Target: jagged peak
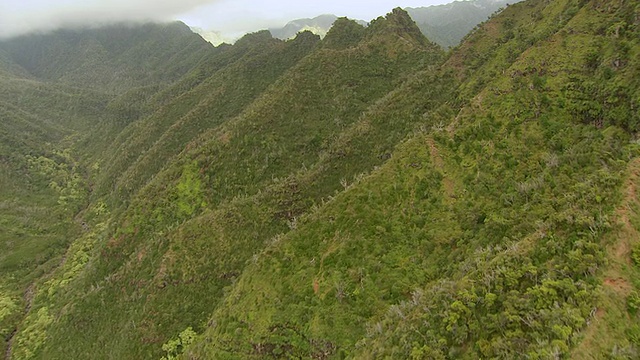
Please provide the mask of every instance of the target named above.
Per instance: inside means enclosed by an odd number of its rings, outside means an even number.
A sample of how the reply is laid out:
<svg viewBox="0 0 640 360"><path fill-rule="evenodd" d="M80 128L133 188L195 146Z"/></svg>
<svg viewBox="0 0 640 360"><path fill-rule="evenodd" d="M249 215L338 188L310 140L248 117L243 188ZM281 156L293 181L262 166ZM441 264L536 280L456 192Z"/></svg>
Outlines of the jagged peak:
<svg viewBox="0 0 640 360"><path fill-rule="evenodd" d="M356 21L345 17L339 17L334 23L332 27L327 34L323 41L323 46L327 48L346 48L357 45L364 37L365 27L360 24Z"/></svg>
<svg viewBox="0 0 640 360"><path fill-rule="evenodd" d="M384 17L380 17L372 21L370 24L368 32L371 37L385 34L394 33L403 37L412 39L423 45L424 45L428 42L420 30L415 22L411 17L408 12L401 8L398 7L394 9Z"/></svg>

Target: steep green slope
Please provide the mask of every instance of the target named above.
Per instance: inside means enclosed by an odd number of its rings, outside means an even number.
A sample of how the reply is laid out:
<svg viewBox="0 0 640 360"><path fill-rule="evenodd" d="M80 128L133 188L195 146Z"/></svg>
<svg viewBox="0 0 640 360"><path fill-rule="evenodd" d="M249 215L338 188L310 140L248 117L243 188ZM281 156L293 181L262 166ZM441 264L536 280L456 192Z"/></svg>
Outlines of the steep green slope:
<svg viewBox="0 0 640 360"><path fill-rule="evenodd" d="M82 94L73 89L59 88L28 79L13 77L0 79L0 119L0 223L3 229L0 235L0 295L2 306L0 313L0 331L3 340L0 344L0 351L5 352L8 340L22 318L23 310L29 307L32 291L30 285L43 275L51 272L58 266L66 248L79 232L79 224L74 223L74 216L85 201L86 187L80 171L69 151L75 129L86 120L89 113L98 114L101 109L101 102L89 94Z"/></svg>
<svg viewBox="0 0 640 360"><path fill-rule="evenodd" d="M33 60L61 70L60 74L69 72L68 56L75 57L73 66L83 63L96 65L82 52L84 44L75 44L77 53L66 53L67 46L55 47L55 35L51 35L44 59L38 56L34 43L42 40L38 36L0 42L0 203L0 223L3 229L0 235L0 330L1 337L0 351L8 356L23 357L33 353L43 340L36 325L25 318L34 304L37 286L55 273L66 260L65 252L87 229L78 213L87 205L90 184L87 180L87 170L74 147L90 133L95 138L109 138L108 133L103 132L95 134L99 130L118 128L119 113L112 104L118 97L107 94L114 90L94 84L88 88L79 80L49 78L45 72L35 74L27 70ZM125 75L146 74L147 80L156 84L154 91L168 85L167 79L153 77L143 65L130 64ZM132 49L121 48L122 52L139 53L139 46L145 36L154 44L148 30L129 28L125 35L139 39L128 44ZM185 47L179 57L187 57L191 51L194 59L203 54L192 47ZM193 64L188 58L186 62L174 61L180 72L186 72ZM130 86L109 75L104 84ZM18 330L31 334L27 342L14 336ZM102 60L115 68L120 67L113 58ZM12 347L28 351L13 353ZM153 50L143 49L144 55L150 55ZM155 30L150 33L157 32L162 26L152 26ZM191 33L193 41L201 38ZM211 49L210 45L203 43L204 49ZM100 32L94 31L93 35L85 33L88 38ZM49 321L40 316L38 321ZM172 46L169 52L177 50Z"/></svg>
<svg viewBox="0 0 640 360"><path fill-rule="evenodd" d="M88 162L108 149L114 139L126 125L151 113L158 104L154 97L166 90L167 86L184 77L216 51L213 47L199 36L192 33L186 25L178 22L173 24L119 25L96 29L62 30L47 34L33 34L0 41L0 75L6 74L0 88L4 100L28 112L37 112L41 121L57 123L67 129L77 130L84 139L84 143L80 144L80 155Z"/></svg>
<svg viewBox="0 0 640 360"><path fill-rule="evenodd" d="M127 136L151 145L151 151L169 162L162 167L140 157L121 177L122 184L131 184L131 201L124 210L110 215L102 203L95 202L84 215L93 226L69 251L66 262L51 280L40 285L27 323L38 323L39 312L46 307L47 315L56 319L37 330L47 334L47 340L37 351L50 358L67 357L109 357L132 358L160 356L162 343L190 325L200 329L201 322L224 295L224 288L232 283L250 258L269 239L295 225L295 217L341 188L341 176L354 176L385 160L384 153L371 153L369 144L361 138L351 160L363 159L362 163L340 163L350 150L347 141L361 136L380 137L380 149L387 152L412 128L411 121L398 122L391 133L379 132L394 126L386 123L370 125L370 132L363 128L362 113L377 101L390 106L395 97L383 97L407 79L413 70L424 69L441 61L442 51L424 39L405 12L396 11L367 30L346 19L322 44L275 80L235 118L216 117L216 112L223 111L210 90L229 85L224 77L259 67L247 86L261 86L270 75L281 73L301 55L315 47L315 37L303 33L296 41L284 43L257 34L244 39L260 49L220 70L180 97L196 102L171 101L161 111L182 113L186 107L193 116L175 116L161 132L140 129L156 129L157 121L143 120L132 124ZM16 334L15 354L25 354L27 343L19 341L33 336L27 332ZM306 193L303 199L290 190L298 184ZM247 44L239 43L227 51L238 51ZM130 140L117 140L125 147L132 146ZM181 142L200 135L183 148ZM170 161L173 152L181 150L182 154ZM142 134L159 140L149 142ZM149 119L166 119L153 114ZM350 39L348 43L330 39ZM353 135L342 134L349 128ZM440 89L448 89L443 80ZM151 175L148 185L143 179Z"/></svg>
<svg viewBox="0 0 640 360"><path fill-rule="evenodd" d="M127 200L129 196L137 191L173 157L183 150L184 146L207 129L216 127L236 116L281 75L315 47L318 38L308 33L301 34L297 39L285 43L271 38L267 31L249 35L242 39L232 48L217 52L194 72L203 79L193 84L182 81L158 96L161 100L172 93L178 94L147 118L133 124L122 132L111 147L113 160L106 158L108 165L98 181L100 194L116 189L114 198L118 201ZM193 89L183 93L185 85Z"/></svg>
<svg viewBox="0 0 640 360"><path fill-rule="evenodd" d="M59 82L81 87L97 89L104 92L117 93L136 87L159 83L165 83L177 80L210 53L212 48L205 40L193 34L185 24L177 22L172 24L149 24L142 26L116 25L100 29L60 30L47 34L32 34L6 40L0 42L0 47L10 59L34 76L42 80Z"/></svg>
<svg viewBox="0 0 640 360"><path fill-rule="evenodd" d="M532 1L512 7L480 29L444 67L455 65L464 81L460 88L461 99L468 101L459 114L442 124L424 121L425 132L414 136L395 151L390 161L361 182L350 187L314 213L297 220L295 230L278 238L249 264L209 322L209 328L189 351L189 356L199 358L301 357L412 358L544 358L568 356L601 305L599 295L608 242L613 237L615 210L621 200L620 189L627 161L638 155L637 145L629 145L629 130L636 131L637 103L624 101L637 98L638 13L635 4L567 1ZM603 345L583 350L598 358L610 355L632 359L637 353L637 295L630 290L638 285L628 281L618 301L629 303L625 320ZM599 80L599 73L610 77L596 90L575 86L574 78ZM615 279L607 278L604 286L615 284Z"/></svg>

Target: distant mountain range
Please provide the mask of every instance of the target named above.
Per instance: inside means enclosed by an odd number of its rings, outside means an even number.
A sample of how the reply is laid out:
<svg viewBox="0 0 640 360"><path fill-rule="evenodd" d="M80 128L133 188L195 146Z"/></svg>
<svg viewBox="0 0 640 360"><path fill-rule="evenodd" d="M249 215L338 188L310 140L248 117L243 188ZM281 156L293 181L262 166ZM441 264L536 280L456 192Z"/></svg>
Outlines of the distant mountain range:
<svg viewBox="0 0 640 360"><path fill-rule="evenodd" d="M282 28L276 28L268 29L275 38L286 40L293 38L300 32L307 30L322 37L324 37L338 18L338 16L331 14L324 14L313 18L297 19L288 23ZM362 25L367 26L368 22L361 20L355 20Z"/></svg>
<svg viewBox="0 0 640 360"><path fill-rule="evenodd" d="M446 48L454 47L476 26L487 19L493 14L503 8L509 3L516 3L522 0L473 0L469 1L456 1L445 5L411 8L405 8L425 36L432 41ZM324 37L338 17L332 14L325 14L314 18L297 19L288 23L282 28L273 28L269 30L274 37L283 40L294 38L298 32L307 30ZM359 24L367 26L368 22L361 20L356 20Z"/></svg>

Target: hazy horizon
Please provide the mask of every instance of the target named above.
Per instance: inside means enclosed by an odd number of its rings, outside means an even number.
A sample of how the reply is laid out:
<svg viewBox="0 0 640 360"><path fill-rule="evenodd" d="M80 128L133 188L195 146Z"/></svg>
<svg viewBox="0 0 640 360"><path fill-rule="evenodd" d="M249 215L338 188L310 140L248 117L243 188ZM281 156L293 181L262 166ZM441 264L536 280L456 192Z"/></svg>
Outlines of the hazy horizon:
<svg viewBox="0 0 640 360"><path fill-rule="evenodd" d="M302 2L268 0L257 3L247 0L114 0L107 2L103 0L25 0L18 2L11 0L0 0L0 38L7 38L35 32L48 32L63 28L94 27L123 22L163 22L179 20L204 34L208 33L211 40L232 41L247 33L270 28L282 27L289 21L300 18L311 18L324 14L330 14L368 21L387 13L396 7L419 7L443 4L453 2L449 0L385 0L372 2L359 0L351 1L327 0L310 4Z"/></svg>

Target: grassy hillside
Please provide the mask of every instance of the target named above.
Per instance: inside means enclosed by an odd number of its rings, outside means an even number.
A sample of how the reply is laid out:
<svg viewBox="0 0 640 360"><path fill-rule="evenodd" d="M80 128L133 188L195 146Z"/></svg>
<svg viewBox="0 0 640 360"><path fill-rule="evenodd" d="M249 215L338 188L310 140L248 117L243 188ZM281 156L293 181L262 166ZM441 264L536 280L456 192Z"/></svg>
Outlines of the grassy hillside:
<svg viewBox="0 0 640 360"><path fill-rule="evenodd" d="M231 49L218 52L204 64L194 71L201 80L193 84L189 84L186 92L181 92L185 87L185 81L182 81L158 96L154 103L161 102L166 93L177 93L166 104L162 104L148 117L131 125L120 134L112 146L109 154L113 159L103 155L102 159L108 161L108 166L101 174L98 185L100 193L115 190L115 194L112 198L120 201L127 200L130 195L138 190L174 156L181 152L192 139L201 135L207 129L217 127L236 116L280 76L310 51L315 45L319 38L308 33L302 34L296 39L285 43L274 39L266 31L245 36Z"/></svg>
<svg viewBox="0 0 640 360"><path fill-rule="evenodd" d="M189 356L199 358L327 357L392 358L567 357L585 339L593 339L575 350L574 356L633 358L638 355L636 297L631 253L633 226L628 213L620 218L627 234L616 265L607 262L609 244L617 234L618 208L625 209L621 188L628 161L638 156L637 147L628 143L638 113L634 104L623 100L637 98L637 24L633 6L564 1L550 3L531 1L511 8L478 30L444 66L455 64L462 79L460 98L468 101L457 115L439 123L424 121L424 130L401 145L385 165L314 212L299 219L294 230L277 238L249 264L208 323L208 329L190 349ZM594 94L585 88L576 88L573 78L594 79L603 94L615 94L616 100L581 103ZM604 81L596 77L606 73L611 77ZM606 331L607 327L621 326L620 330ZM635 201L632 189L625 195ZM594 52L600 55L591 63Z"/></svg>
<svg viewBox="0 0 640 360"><path fill-rule="evenodd" d="M24 309L29 307L34 282L57 267L66 249L78 234L80 226L74 222L74 216L84 203L87 189L80 170L69 150L79 124L89 119L89 114L99 112L102 100L97 99L90 94L83 94L73 89L62 88L19 77L12 71L11 75L0 79L0 118L0 221L3 230L0 234L0 274L0 332L3 340L0 344L0 351L5 351L8 340L22 318Z"/></svg>
<svg viewBox="0 0 640 360"><path fill-rule="evenodd" d="M1 234L0 329L8 359L156 358L414 358L418 359L535 358L637 358L640 348L638 324L638 161L640 14L636 3L592 0L531 0L511 6L469 34L460 46L448 54L425 38L406 12L397 9L366 26L339 18L324 39L306 32L289 41L274 40L266 31L248 35L235 44L212 48L178 24L108 29L109 36L90 30L21 38L0 44L0 148L0 222L9 230ZM105 76L112 71L124 71L124 78ZM154 55L170 61L153 62Z"/></svg>
<svg viewBox="0 0 640 360"><path fill-rule="evenodd" d="M67 56L76 57L73 66L93 66L92 60L80 56L77 52L83 52L83 44L69 40L69 46L74 46L77 53L67 53L68 47L56 47L61 34L10 40L0 43L0 160L0 220L3 230L0 236L1 257L0 294L0 331L1 335L0 352L13 355L9 348L17 345L14 334L31 326L24 319L33 306L38 284L51 276L66 260L67 249L88 229L78 215L86 206L91 188L86 164L79 159L84 155L75 150L79 141L89 134L107 129L118 128L119 113L111 105L116 99L109 87L88 86L80 80L63 79L70 70ZM34 351L43 339L36 336L27 345L28 351ZM149 79L161 86L169 85L166 79ZM60 79L54 79L53 73L46 73L56 66ZM32 62L47 64L48 68L36 69ZM135 37L136 29L127 29L126 37ZM93 137L109 138L109 133L101 132ZM102 60L117 68L113 58ZM145 69L131 69L127 77L133 72L145 73ZM179 65L183 70L193 65L188 62ZM40 48L39 41L45 42L49 50ZM139 47L139 41L131 43L130 47ZM114 85L117 80L102 78ZM182 32L184 41L189 36ZM190 34L196 41L200 37ZM87 75L92 70L84 68ZM155 32L162 27L154 26ZM139 29L137 35L146 31ZM205 49L211 47L204 42ZM153 51L146 50L145 56Z"/></svg>

